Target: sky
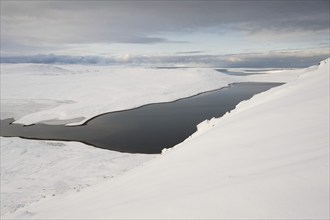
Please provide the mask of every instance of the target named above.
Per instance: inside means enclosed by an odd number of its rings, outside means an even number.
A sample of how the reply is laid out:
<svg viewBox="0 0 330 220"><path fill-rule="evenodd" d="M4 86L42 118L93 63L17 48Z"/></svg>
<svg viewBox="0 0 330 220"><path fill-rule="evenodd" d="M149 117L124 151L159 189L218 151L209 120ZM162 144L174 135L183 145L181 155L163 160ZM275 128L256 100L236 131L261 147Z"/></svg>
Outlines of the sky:
<svg viewBox="0 0 330 220"><path fill-rule="evenodd" d="M242 0L224 1L161 0L150 1L105 1L55 0L51 1L1 0L1 62L16 63L24 62L43 63L69 63L119 65L183 66L236 67L302 67L312 65L329 56L329 48L330 34L329 25L330 15L329 0L321 1L301 1L297 0L257 1Z"/></svg>

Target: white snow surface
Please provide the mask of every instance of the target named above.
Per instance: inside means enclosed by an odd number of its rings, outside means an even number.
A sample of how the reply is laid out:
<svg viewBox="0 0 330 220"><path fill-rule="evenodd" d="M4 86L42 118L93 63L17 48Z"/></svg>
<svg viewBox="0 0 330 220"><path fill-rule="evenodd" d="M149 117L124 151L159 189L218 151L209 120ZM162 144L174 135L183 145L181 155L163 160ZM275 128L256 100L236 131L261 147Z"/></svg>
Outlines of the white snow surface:
<svg viewBox="0 0 330 220"><path fill-rule="evenodd" d="M8 138L0 137L1 145L1 215L5 215L25 206L29 205L39 200L54 196L71 192L78 192L87 187L112 178L126 171L142 164L146 161L156 157L153 155L123 153L96 148L77 142L46 141L40 140L26 140L18 138Z"/></svg>
<svg viewBox="0 0 330 220"><path fill-rule="evenodd" d="M280 217L287 218L323 218L330 215L326 208L329 203L329 192L325 187L329 182L329 161L329 136L324 135L329 131L328 118L329 108L326 104L330 97L324 93L329 90L328 77L329 60L307 69L267 71L266 75L229 76L209 69L179 69L175 70L87 66L19 64L1 64L1 119L12 117L25 124L56 119L64 123L79 124L100 113L139 106L153 102L169 101L224 86L234 82L292 82L264 94L257 95L250 101L239 104L238 108L222 118L204 122L198 125L198 132L174 149L167 150L156 159L142 167L134 168L152 159L152 155L126 154L94 148L77 142L37 141L1 137L1 218L88 218L268 218ZM300 147L296 139L301 136L308 140ZM322 72L324 86L318 83ZM310 114L323 108L322 114ZM288 122L275 121L287 117ZM322 127L321 133L316 135L316 130ZM306 85L308 81L316 81L311 85ZM298 90L292 95L293 86ZM306 74L295 81L302 73Z"/></svg>
<svg viewBox="0 0 330 220"><path fill-rule="evenodd" d="M255 96L251 99L240 103L235 109L221 118L203 122L198 131L185 141L142 166L124 173L118 177L87 188L77 193L70 193L44 199L5 217L11 218L36 219L103 219L120 219L124 218L139 219L188 219L192 218L203 219L329 219L329 58L318 66L304 70L298 79Z"/></svg>
<svg viewBox="0 0 330 220"><path fill-rule="evenodd" d="M138 107L149 103L173 101L177 99L194 95L206 91L220 88L234 82L251 81L286 82L295 79L300 74L301 70L293 70L282 73L270 73L265 76L249 76L243 77L226 75L211 69L202 68L170 69L130 68L103 66L61 65L27 64L1 64L1 119L13 117L17 120L13 123L19 123L27 125L39 122L56 120L69 125L76 125L81 124L93 117L103 113Z"/></svg>

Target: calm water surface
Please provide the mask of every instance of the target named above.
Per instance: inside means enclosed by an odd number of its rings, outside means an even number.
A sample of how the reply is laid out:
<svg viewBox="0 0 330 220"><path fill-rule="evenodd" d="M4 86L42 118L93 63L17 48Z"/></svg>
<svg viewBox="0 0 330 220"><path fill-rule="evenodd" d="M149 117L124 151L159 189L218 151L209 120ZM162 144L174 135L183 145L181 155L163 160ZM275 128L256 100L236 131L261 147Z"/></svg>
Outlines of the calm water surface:
<svg viewBox="0 0 330 220"><path fill-rule="evenodd" d="M136 153L160 153L163 148L170 148L184 140L196 131L196 125L206 119L210 119L213 117L220 117L228 111L234 109L237 104L243 100L249 99L255 94L265 91L273 87L281 85L280 83L238 83L222 89L205 93L173 102L153 104L148 105L135 109L103 114L92 119L82 126L71 126L38 124L30 126L25 126L14 124L10 124L14 119L1 120L0 136L16 136L33 139L58 140L63 140L78 141L101 148L123 152Z"/></svg>

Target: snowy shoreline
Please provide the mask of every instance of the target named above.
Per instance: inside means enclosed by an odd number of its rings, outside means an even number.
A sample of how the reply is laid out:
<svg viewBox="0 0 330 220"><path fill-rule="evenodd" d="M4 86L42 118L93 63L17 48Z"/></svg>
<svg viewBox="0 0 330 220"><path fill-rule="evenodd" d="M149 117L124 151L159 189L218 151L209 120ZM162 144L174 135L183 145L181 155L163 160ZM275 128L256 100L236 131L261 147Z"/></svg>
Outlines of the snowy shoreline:
<svg viewBox="0 0 330 220"><path fill-rule="evenodd" d="M241 83L255 83L253 82L235 82L222 87L214 89L201 92L187 97L179 98L174 100L161 102L156 102L144 104L140 106L126 109L114 111L107 112L100 114L88 119L84 123L75 125L76 124L65 124L65 126L76 127L83 126L85 125L92 120L100 116L111 113L116 113L129 111L142 108L148 106L156 104L161 104L172 103L183 100L188 99L201 95L208 93L218 91L227 88L231 87L233 85ZM49 124L42 121L38 123L42 123ZM31 126L35 124L31 124L29 125L24 125L27 126ZM12 119L15 121L15 120L13 117ZM9 123L12 124L13 122ZM267 83L269 82L264 82ZM20 123L15 123L18 124Z"/></svg>
<svg viewBox="0 0 330 220"><path fill-rule="evenodd" d="M42 121L79 119L81 120L71 123L65 123L69 125L77 125L82 124L91 118L104 113L134 108L150 103L167 102L195 95L202 92L221 88L236 82L286 82L299 77L301 69L278 72L269 72L265 75L235 76L227 75L212 69L199 68L193 69L178 69L172 70L165 69L127 68L90 66L52 65L22 64L1 64L1 118L12 117L16 119L15 123L27 125L37 123Z"/></svg>

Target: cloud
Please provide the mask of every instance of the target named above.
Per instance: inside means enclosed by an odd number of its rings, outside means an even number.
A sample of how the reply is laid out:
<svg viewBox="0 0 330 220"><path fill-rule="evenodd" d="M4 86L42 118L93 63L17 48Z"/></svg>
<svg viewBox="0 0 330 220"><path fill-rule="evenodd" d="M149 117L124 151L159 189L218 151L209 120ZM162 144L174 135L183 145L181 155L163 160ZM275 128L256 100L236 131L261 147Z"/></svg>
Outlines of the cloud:
<svg viewBox="0 0 330 220"><path fill-rule="evenodd" d="M263 65L288 67L297 65L308 66L317 60L328 56L329 40L329 0L298 1L294 0L281 1L275 0L263 1L257 0L215 1L211 0L191 1L49 1L28 1L1 1L1 62L64 63L97 64L167 65L188 65L229 66L233 67L244 66L252 66L259 67ZM275 48L314 47L325 44L326 50L315 52L307 49L296 51L274 52L268 51ZM247 49L246 44L250 47L252 51L265 51L262 53L242 54L243 49ZM107 56L75 56L78 54L103 54ZM132 53L149 55L138 55L116 56L115 53L120 54ZM229 53L234 50L236 54L223 54L213 55L222 51ZM303 60L307 64L299 64ZM13 56L18 54L27 56ZM171 55L158 55L166 53Z"/></svg>
<svg viewBox="0 0 330 220"><path fill-rule="evenodd" d="M79 56L47 55L19 56L9 56L1 57L1 63L25 63L60 64L71 64L104 65L125 65L162 66L177 66L198 67L202 66L209 67L242 67L253 68L272 67L276 68L306 67L317 64L320 61L329 57L330 55L328 49L311 49L302 51L301 50L277 51L273 51L266 53L252 53L230 54L223 55L185 54L180 54L164 56L149 56L135 55L113 56Z"/></svg>
<svg viewBox="0 0 330 220"><path fill-rule="evenodd" d="M269 68L267 67L274 68L302 68L312 66L329 57L329 54L308 55L290 54L284 54L275 56L268 54L264 55L258 54L253 55L255 56L246 56L242 57L238 55L238 56L231 57L227 60L226 67L238 68L242 67L247 68Z"/></svg>
<svg viewBox="0 0 330 220"><path fill-rule="evenodd" d="M26 63L47 64L100 64L111 64L117 61L107 58L96 56L76 56L56 55L52 54L48 55L44 55L40 54L39 55L35 55L15 56L5 56L1 57L1 63L10 63L14 64L21 63Z"/></svg>
<svg viewBox="0 0 330 220"><path fill-rule="evenodd" d="M252 34L268 31L278 34L288 32L308 32L329 30L329 1L279 1L272 1L7 1L1 2L1 34L7 38L13 39L23 44L36 44L40 42L52 44L61 43L96 43L94 42L152 44L157 43L172 42L179 43L173 39L168 39L163 36L163 32L184 32L188 33L203 30L210 28L217 31L222 30L234 29Z"/></svg>
<svg viewBox="0 0 330 220"><path fill-rule="evenodd" d="M206 52L204 51L186 51L182 52L176 52L176 54L198 54Z"/></svg>

